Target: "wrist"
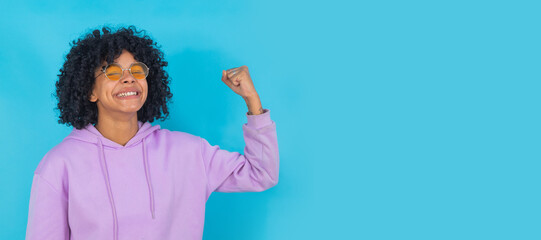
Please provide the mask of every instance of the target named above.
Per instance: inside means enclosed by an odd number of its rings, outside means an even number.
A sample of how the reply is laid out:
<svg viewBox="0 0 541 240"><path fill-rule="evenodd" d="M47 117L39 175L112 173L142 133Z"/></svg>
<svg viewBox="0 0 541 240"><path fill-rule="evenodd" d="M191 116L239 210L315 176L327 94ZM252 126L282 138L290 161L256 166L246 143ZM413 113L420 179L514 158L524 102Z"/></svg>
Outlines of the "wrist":
<svg viewBox="0 0 541 240"><path fill-rule="evenodd" d="M258 98L256 102L256 100L252 101L248 101L246 102L248 109L248 115L257 115L263 113L263 110L261 102L260 102Z"/></svg>
<svg viewBox="0 0 541 240"><path fill-rule="evenodd" d="M258 115L264 113L264 111L262 107L258 108L260 109L254 111L250 109L249 110L247 113L247 115Z"/></svg>
<svg viewBox="0 0 541 240"><path fill-rule="evenodd" d="M248 108L248 110L247 114L250 115L258 115L263 113L264 112L262 106L259 96L257 93L256 93L246 96L242 96L245 101Z"/></svg>

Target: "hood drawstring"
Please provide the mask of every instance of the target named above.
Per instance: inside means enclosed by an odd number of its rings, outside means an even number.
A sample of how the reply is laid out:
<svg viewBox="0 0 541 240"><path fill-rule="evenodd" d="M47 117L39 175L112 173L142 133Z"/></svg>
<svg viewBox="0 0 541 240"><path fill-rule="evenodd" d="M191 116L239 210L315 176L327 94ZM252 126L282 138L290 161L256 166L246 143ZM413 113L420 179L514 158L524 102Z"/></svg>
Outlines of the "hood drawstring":
<svg viewBox="0 0 541 240"><path fill-rule="evenodd" d="M116 240L118 239L118 224L117 219L116 210L110 184L108 171L107 166L105 161L105 157L103 145L101 139L98 138L98 147L100 160L101 170L102 168L102 173L104 176L107 187L109 199L111 206L113 217L113 228L114 234L113 239Z"/></svg>
<svg viewBox="0 0 541 240"><path fill-rule="evenodd" d="M98 148L99 152L100 162L102 173L105 179L106 185L108 191L108 195L112 211L113 219L113 232L114 236L113 239L116 240L118 239L118 220L114 200L112 193L109 177L107 165L105 161L105 156L103 144L100 138L98 138ZM149 188L150 203L150 207L152 219L155 219L155 212L154 195L152 186L150 173L148 165L148 154L145 143L145 138L142 139L143 156L143 160L148 188Z"/></svg>
<svg viewBox="0 0 541 240"><path fill-rule="evenodd" d="M150 207L153 220L155 217L155 212L154 195L151 180L150 172L148 166L148 153L145 144L145 138L142 139L143 149L143 158L145 170L146 180L147 178L147 184L149 189L150 201Z"/></svg>

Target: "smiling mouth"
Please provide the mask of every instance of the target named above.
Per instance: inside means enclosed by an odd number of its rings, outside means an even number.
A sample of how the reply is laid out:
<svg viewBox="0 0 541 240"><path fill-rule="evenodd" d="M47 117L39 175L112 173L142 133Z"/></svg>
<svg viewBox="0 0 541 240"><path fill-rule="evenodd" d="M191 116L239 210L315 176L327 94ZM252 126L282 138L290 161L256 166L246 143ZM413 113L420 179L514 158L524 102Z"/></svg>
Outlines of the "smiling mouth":
<svg viewBox="0 0 541 240"><path fill-rule="evenodd" d="M123 93L117 94L116 96L120 98L124 98L136 96L138 96L141 94L138 92L125 92Z"/></svg>

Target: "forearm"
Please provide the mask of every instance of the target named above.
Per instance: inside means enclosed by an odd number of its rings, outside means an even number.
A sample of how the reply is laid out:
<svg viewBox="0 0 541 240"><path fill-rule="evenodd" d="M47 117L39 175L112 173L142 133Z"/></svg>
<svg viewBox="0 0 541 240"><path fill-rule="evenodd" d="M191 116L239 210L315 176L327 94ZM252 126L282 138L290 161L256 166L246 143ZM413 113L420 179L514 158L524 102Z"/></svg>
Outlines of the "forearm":
<svg viewBox="0 0 541 240"><path fill-rule="evenodd" d="M245 97L244 99L246 102L248 109L248 115L257 115L263 113L263 110L261 102L259 97L257 94L250 97Z"/></svg>

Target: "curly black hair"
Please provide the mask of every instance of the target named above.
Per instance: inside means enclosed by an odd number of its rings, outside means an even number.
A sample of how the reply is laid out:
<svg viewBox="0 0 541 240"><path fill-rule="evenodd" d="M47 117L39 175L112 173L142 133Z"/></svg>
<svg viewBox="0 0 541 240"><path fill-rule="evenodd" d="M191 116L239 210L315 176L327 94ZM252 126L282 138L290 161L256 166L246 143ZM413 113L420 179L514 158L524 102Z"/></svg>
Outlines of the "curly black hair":
<svg viewBox="0 0 541 240"><path fill-rule="evenodd" d="M119 57L124 49L133 54L135 60L145 63L149 68L149 73L147 77L148 91L148 96L144 104L137 113L138 121L147 122L152 122L156 119L166 119L169 115L167 104L172 97L169 86L170 80L169 76L164 69L168 64L164 59L164 55L157 43L150 38L144 30L138 32L136 27L132 25L127 27L120 27L114 33L109 26L102 27L102 33L97 29L70 43L71 50L67 54L56 83L56 97L58 101L57 108L60 113L58 123L81 129L90 123L96 125L98 118L98 110L96 102L88 101L95 82L94 74L96 69L105 61L109 64Z"/></svg>

